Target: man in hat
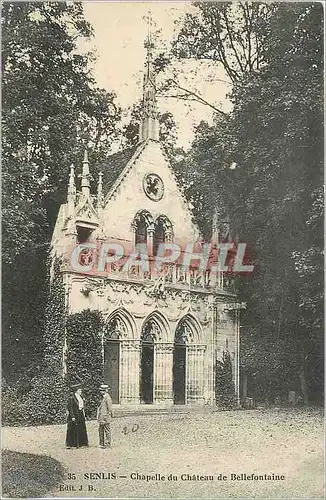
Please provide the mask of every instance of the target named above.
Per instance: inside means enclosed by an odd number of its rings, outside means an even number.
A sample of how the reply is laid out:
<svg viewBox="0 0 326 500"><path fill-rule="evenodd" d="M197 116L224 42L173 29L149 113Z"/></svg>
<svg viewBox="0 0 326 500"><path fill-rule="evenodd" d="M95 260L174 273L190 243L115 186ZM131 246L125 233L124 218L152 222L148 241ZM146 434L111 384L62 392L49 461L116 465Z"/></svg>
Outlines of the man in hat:
<svg viewBox="0 0 326 500"><path fill-rule="evenodd" d="M108 392L110 388L108 385L103 384L100 386L100 390L102 397L102 399L97 412L97 418L99 425L99 444L101 448L111 448L111 430L112 406L112 400Z"/></svg>

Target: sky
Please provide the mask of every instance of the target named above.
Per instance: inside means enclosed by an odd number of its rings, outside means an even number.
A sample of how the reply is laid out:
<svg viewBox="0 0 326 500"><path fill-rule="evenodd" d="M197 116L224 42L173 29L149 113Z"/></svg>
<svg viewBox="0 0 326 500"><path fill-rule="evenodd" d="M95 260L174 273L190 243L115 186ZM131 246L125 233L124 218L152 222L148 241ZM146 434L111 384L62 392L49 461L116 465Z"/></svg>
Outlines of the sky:
<svg viewBox="0 0 326 500"><path fill-rule="evenodd" d="M144 40L147 34L147 24L146 17L151 9L154 28L160 32L157 43L158 47L164 45L168 47L173 37L175 28L175 21L187 13L195 10L189 2L170 2L166 1L144 2L130 2L114 1L108 2L89 1L83 2L85 17L94 28L94 38L87 47L96 51L97 59L93 67L93 72L98 85L108 91L115 91L119 103L125 110L141 99L142 74L145 60ZM228 83L224 83L227 79L222 68L212 67L209 63L194 61L176 64L175 68L180 74L180 81L185 87L200 93L206 100L226 111L230 110L230 104L226 97L229 87ZM172 112L178 127L178 145L188 147L193 138L194 128L201 120L211 121L212 115L212 109L199 103L188 103L172 98L158 97L158 109L163 112L168 111ZM128 120L129 113L126 111L124 120Z"/></svg>

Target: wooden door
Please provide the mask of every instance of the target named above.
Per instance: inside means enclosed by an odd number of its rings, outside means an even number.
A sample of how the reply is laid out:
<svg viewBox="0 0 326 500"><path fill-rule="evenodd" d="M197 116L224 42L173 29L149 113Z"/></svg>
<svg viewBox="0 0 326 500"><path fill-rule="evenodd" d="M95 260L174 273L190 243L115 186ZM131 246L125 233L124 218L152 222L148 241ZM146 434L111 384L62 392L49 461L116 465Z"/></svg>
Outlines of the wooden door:
<svg viewBox="0 0 326 500"><path fill-rule="evenodd" d="M120 354L120 342L116 340L109 340L105 343L104 358L104 382L110 386L110 390L109 392L113 403L118 404L119 402L119 376Z"/></svg>
<svg viewBox="0 0 326 500"><path fill-rule="evenodd" d="M176 344L174 348L173 359L173 384L174 404L186 404L186 346Z"/></svg>

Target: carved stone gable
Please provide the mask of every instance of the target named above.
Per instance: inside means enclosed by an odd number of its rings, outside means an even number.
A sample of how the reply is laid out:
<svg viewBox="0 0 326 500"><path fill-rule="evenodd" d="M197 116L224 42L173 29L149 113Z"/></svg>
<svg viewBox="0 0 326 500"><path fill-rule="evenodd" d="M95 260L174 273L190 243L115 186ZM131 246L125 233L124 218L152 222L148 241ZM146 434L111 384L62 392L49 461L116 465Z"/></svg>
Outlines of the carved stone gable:
<svg viewBox="0 0 326 500"><path fill-rule="evenodd" d="M76 211L76 222L83 222L90 223L95 225L99 225L98 215L96 211L92 205L89 199L84 199L86 200L83 200L81 205L77 206Z"/></svg>

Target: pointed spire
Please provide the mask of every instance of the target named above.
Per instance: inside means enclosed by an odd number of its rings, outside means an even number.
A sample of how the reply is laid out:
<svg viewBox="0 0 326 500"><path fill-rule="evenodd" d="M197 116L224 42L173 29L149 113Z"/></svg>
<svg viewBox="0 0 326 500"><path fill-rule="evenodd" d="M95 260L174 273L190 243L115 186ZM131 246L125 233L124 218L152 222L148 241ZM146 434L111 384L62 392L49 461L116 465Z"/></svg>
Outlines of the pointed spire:
<svg viewBox="0 0 326 500"><path fill-rule="evenodd" d="M148 32L147 39L144 45L147 50L147 54L143 82L142 116L139 131L139 138L140 142L150 139L158 141L159 139L159 126L157 110L155 75L153 64L153 53L152 53L154 46L152 39L152 21L151 12L150 10L147 18L148 24Z"/></svg>
<svg viewBox="0 0 326 500"><path fill-rule="evenodd" d="M84 196L89 197L90 195L90 182L89 167L88 154L87 149L85 149L84 156L82 174L82 180L81 182L82 192Z"/></svg>
<svg viewBox="0 0 326 500"><path fill-rule="evenodd" d="M102 210L104 201L103 192L103 173L101 172L99 172L99 177L97 191L97 208Z"/></svg>
<svg viewBox="0 0 326 500"><path fill-rule="evenodd" d="M73 236L76 234L76 230L74 222L74 218L76 203L76 189L75 180L74 165L72 164L70 168L69 181L68 185L67 198L68 212L67 210L68 220L66 236Z"/></svg>

